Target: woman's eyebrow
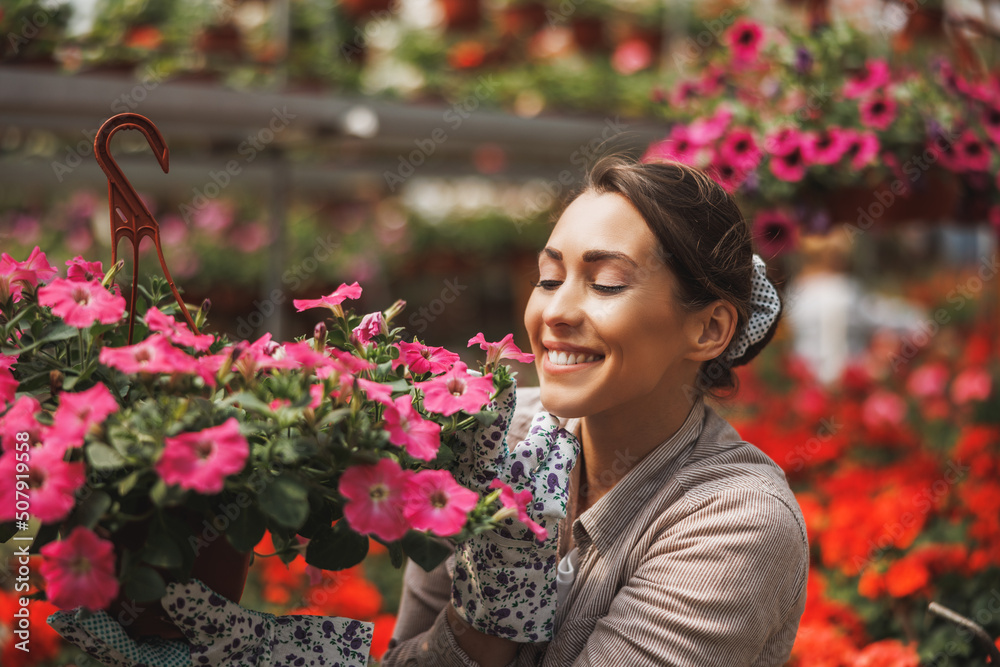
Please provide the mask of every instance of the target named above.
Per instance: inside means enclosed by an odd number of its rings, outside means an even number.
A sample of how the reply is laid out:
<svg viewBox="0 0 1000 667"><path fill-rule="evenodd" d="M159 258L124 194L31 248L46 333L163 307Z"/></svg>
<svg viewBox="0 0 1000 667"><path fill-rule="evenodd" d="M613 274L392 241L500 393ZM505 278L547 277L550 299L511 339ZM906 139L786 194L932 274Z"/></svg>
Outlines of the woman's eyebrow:
<svg viewBox="0 0 1000 667"><path fill-rule="evenodd" d="M538 257L540 260L544 254L557 261L561 261L563 256L561 252L553 248L549 247L545 247L542 251L539 252Z"/></svg>
<svg viewBox="0 0 1000 667"><path fill-rule="evenodd" d="M588 250L583 253L582 258L584 262L596 262L606 260L614 259L623 260L637 269L638 265L633 259L623 252L606 250Z"/></svg>

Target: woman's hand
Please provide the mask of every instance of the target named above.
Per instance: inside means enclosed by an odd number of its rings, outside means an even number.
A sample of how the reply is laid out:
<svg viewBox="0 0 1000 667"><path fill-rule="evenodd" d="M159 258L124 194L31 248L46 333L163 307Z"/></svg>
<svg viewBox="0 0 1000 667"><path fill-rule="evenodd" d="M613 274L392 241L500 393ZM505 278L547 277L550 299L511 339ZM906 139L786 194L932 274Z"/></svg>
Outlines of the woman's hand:
<svg viewBox="0 0 1000 667"><path fill-rule="evenodd" d="M274 664L294 664L300 657L306 664L351 667L366 667L374 625L346 618L311 616L278 616L249 610L218 595L197 579L185 584L170 584L161 603L174 624L182 631L189 642L154 640L137 642L126 635L123 628L104 612L89 614L80 611L56 613L49 617L49 624L63 636L106 665L124 667L141 664L151 667L185 667L192 664L236 666L268 666Z"/></svg>
<svg viewBox="0 0 1000 667"><path fill-rule="evenodd" d="M455 434L467 447L460 455L455 475L460 483L484 493L500 486L503 505L517 508L499 530L479 534L457 546L452 591L452 602L457 614L473 628L483 633L520 642L543 642L552 639L557 602L556 578L558 562L559 524L566 514L570 474L579 454L579 443L550 413L540 412L534 418L527 438L511 450L506 443L506 436L516 403L516 391L513 385L500 393L488 407L501 413L491 426ZM525 491L530 492L532 500L527 502Z"/></svg>

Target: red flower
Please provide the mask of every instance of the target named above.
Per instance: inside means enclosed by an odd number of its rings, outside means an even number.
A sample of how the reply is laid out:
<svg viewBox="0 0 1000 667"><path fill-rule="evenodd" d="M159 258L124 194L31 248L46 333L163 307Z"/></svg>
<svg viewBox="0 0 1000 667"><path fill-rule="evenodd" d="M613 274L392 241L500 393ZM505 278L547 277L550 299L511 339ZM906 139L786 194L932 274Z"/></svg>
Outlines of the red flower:
<svg viewBox="0 0 1000 667"><path fill-rule="evenodd" d="M485 56L485 50L481 43L477 41L468 40L457 43L453 46L448 55L448 60L451 66L457 69L467 69L477 67L483 63Z"/></svg>
<svg viewBox="0 0 1000 667"><path fill-rule="evenodd" d="M887 639L872 644L864 648L857 656L851 667L919 667L920 659L915 646L901 643L898 639Z"/></svg>
<svg viewBox="0 0 1000 667"><path fill-rule="evenodd" d="M768 258L776 256L792 249L797 245L798 235L798 229L796 223L789 216L778 210L765 210L758 213L755 217L752 225L755 242L760 252Z"/></svg>

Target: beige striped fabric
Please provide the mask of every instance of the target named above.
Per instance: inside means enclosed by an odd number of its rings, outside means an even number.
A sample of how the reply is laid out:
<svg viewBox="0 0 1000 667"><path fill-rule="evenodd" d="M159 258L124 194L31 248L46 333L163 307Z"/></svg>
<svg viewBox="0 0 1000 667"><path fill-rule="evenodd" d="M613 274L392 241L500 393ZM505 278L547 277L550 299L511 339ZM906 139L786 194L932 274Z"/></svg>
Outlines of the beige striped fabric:
<svg viewBox="0 0 1000 667"><path fill-rule="evenodd" d="M787 661L805 604L808 563L808 545L804 520L780 468L757 448L741 440L737 432L699 399L678 432L633 467L610 491L577 518L571 506L562 533L571 519L573 542L580 552L576 576L566 600L560 601L555 636L550 643L522 645L512 666L573 667L702 666L779 666ZM479 667L458 647L443 611L450 598L449 562L429 573L408 562L403 594L391 649L382 657L384 667L460 666ZM536 388L518 390L518 408L510 430L515 443L525 436L532 416L541 408ZM628 462L628 444L623 442L619 455ZM561 546L560 558L572 547L567 538ZM578 433L576 420L569 420L564 427Z"/></svg>

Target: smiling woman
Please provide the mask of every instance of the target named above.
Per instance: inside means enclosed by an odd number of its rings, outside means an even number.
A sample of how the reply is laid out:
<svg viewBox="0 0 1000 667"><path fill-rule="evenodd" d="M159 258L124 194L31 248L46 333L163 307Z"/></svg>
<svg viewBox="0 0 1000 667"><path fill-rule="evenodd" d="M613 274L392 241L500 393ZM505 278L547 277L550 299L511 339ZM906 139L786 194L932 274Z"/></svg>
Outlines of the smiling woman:
<svg viewBox="0 0 1000 667"><path fill-rule="evenodd" d="M782 305L752 247L750 227L729 195L702 172L677 164L642 164L606 157L593 168L585 188L568 204L539 255L538 278L523 317L535 357L540 386L497 397L493 406L501 416L472 440L467 455L488 463L505 457L489 447L505 442L518 462L514 477L533 479L534 502L496 534L481 535L459 546L453 559L428 574L410 564L393 645L382 664L394 665L781 665L788 659L805 601L808 547L802 515L779 467L706 405L703 396L730 393L736 388L733 367L750 361L772 337ZM523 521L542 524L534 542Z"/></svg>

